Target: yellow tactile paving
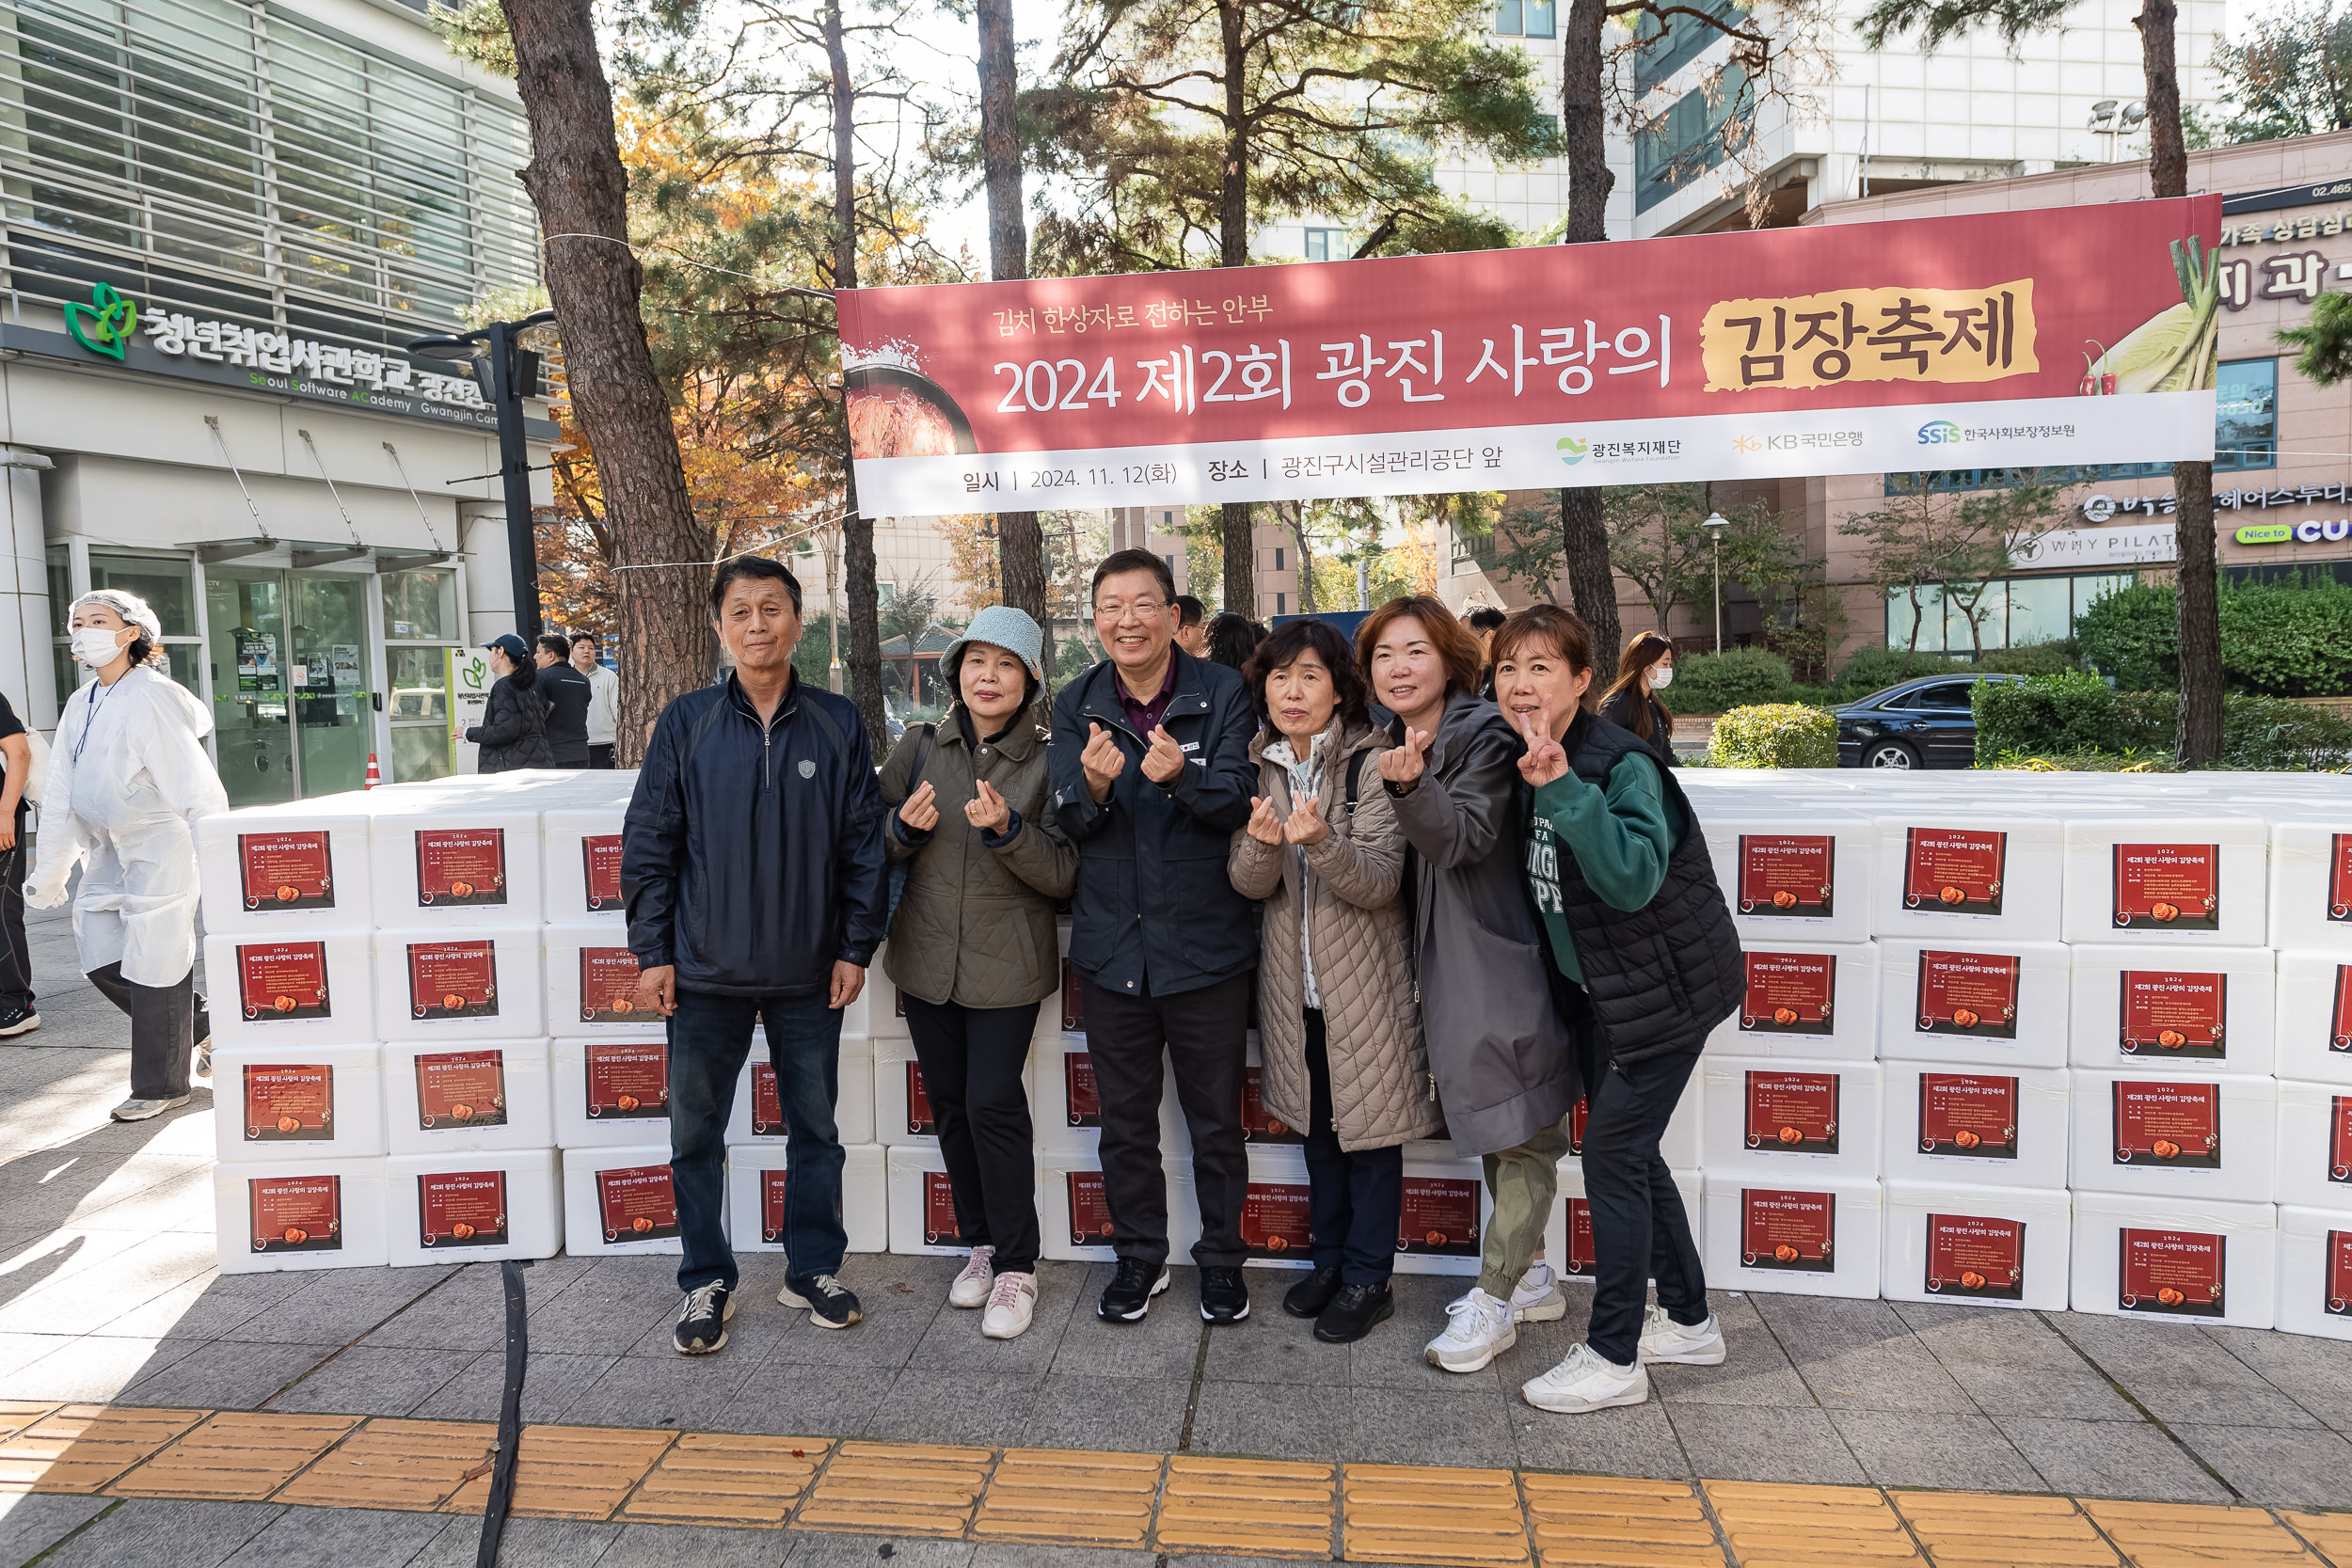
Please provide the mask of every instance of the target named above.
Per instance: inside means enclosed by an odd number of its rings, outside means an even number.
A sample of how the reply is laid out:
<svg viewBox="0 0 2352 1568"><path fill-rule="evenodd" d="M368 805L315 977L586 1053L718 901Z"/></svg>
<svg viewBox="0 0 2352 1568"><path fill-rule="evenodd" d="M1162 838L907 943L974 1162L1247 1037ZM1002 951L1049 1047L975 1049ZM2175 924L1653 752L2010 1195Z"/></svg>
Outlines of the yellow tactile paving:
<svg viewBox="0 0 2352 1568"><path fill-rule="evenodd" d="M57 1402L16 1401L0 1401L0 1441L9 1438L59 1407Z"/></svg>
<svg viewBox="0 0 2352 1568"><path fill-rule="evenodd" d="M490 1424L378 1418L368 1422L278 1491L275 1501L312 1506L364 1507L427 1512L437 1510L473 1477L488 1475L498 1430Z"/></svg>
<svg viewBox="0 0 2352 1568"><path fill-rule="evenodd" d="M1445 1564L1521 1565L1532 1562L1528 1526L1520 1505L1515 1471L1352 1465L1343 1466L1343 1555L1350 1560Z"/></svg>
<svg viewBox="0 0 2352 1568"><path fill-rule="evenodd" d="M222 1412L210 1418L107 1488L116 1495L241 1501L262 1501L360 1424L357 1417Z"/></svg>
<svg viewBox="0 0 2352 1568"><path fill-rule="evenodd" d="M2295 1535L2267 1512L2257 1508L2085 1500L2083 1508L2122 1550L2134 1568L2280 1568L2299 1564L2320 1564Z"/></svg>
<svg viewBox="0 0 2352 1568"><path fill-rule="evenodd" d="M1893 1492L1889 1496L1938 1568L2116 1568L2121 1559L2081 1510L2070 1497L1958 1493Z"/></svg>
<svg viewBox="0 0 2352 1568"><path fill-rule="evenodd" d="M2280 1516L2337 1568L2352 1568L2352 1513L2317 1513L2289 1512Z"/></svg>
<svg viewBox="0 0 2352 1568"><path fill-rule="evenodd" d="M995 1457L988 1449L845 1441L822 1471L793 1522L802 1528L960 1538L964 1534Z"/></svg>
<svg viewBox="0 0 2352 1568"><path fill-rule="evenodd" d="M1520 1481L1540 1568L1724 1568L1726 1560L1716 1531L1690 1484L1608 1478L1524 1474Z"/></svg>
<svg viewBox="0 0 2352 1568"><path fill-rule="evenodd" d="M1891 1568L1898 1563L1924 1561L1911 1535L1883 1495L1876 1488L1713 1481L1702 1482L1725 1536L1743 1568Z"/></svg>
<svg viewBox="0 0 2352 1568"><path fill-rule="evenodd" d="M1157 1454L1120 1454L1042 1450L1007 1450L998 1462L971 1527L977 1539L1134 1547L1142 1545L1149 1535L1164 1462Z"/></svg>
<svg viewBox="0 0 2352 1568"><path fill-rule="evenodd" d="M1162 1552L1224 1552L1253 1555L1299 1555L1328 1559L1331 1553L1337 1479L1334 1465L1178 1455L1170 1458L1156 1522L1155 1544Z"/></svg>
<svg viewBox="0 0 2352 1568"><path fill-rule="evenodd" d="M687 1433L666 1450L614 1517L633 1521L779 1527L785 1523L831 1449L829 1439Z"/></svg>
<svg viewBox="0 0 2352 1568"><path fill-rule="evenodd" d="M0 1445L0 1491L95 1493L199 1423L209 1411L117 1408L93 1405L64 1405L24 1426Z"/></svg>
<svg viewBox="0 0 2352 1568"><path fill-rule="evenodd" d="M598 1519L608 1518L645 1476L678 1434L661 1431L529 1425L521 1429L511 1514ZM485 1507L492 1475L486 1471L471 1478L441 1507L444 1513L480 1513Z"/></svg>

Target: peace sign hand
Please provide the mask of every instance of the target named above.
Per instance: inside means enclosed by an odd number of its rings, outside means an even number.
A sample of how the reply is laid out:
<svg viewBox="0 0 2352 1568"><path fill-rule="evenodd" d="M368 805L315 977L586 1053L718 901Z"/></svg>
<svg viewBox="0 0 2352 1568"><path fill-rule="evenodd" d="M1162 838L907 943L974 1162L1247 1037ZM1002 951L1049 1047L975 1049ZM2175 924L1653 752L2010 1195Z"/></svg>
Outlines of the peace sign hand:
<svg viewBox="0 0 2352 1568"><path fill-rule="evenodd" d="M1521 731L1528 747L1518 763L1522 775L1531 784L1540 787L1558 779L1568 771L1567 761L1562 744L1550 736L1548 701L1522 720Z"/></svg>
<svg viewBox="0 0 2352 1568"><path fill-rule="evenodd" d="M1401 792L1408 792L1422 775L1424 757L1432 739L1430 732L1407 729L1402 745L1382 751L1377 759L1378 769L1385 782L1400 786Z"/></svg>

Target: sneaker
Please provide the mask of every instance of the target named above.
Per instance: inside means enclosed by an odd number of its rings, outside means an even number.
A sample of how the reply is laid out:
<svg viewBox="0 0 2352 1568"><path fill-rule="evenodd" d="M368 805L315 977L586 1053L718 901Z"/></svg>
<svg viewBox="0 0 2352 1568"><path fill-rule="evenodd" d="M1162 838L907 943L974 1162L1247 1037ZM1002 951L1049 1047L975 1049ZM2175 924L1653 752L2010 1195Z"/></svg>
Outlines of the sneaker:
<svg viewBox="0 0 2352 1568"><path fill-rule="evenodd" d="M830 1274L808 1276L788 1276L777 1299L782 1306L807 1310L812 1327L842 1330L862 1321L862 1310L857 1297Z"/></svg>
<svg viewBox="0 0 2352 1568"><path fill-rule="evenodd" d="M1566 1300L1549 1265L1546 1261L1538 1260L1531 1264L1515 1287L1509 1302L1514 1323L1557 1321L1565 1316ZM1468 1300L1464 1296L1448 1305L1448 1314L1459 1311Z"/></svg>
<svg viewBox="0 0 2352 1568"><path fill-rule="evenodd" d="M1239 1267L1203 1266L1200 1272L1200 1308L1202 1319L1211 1323L1232 1323L1245 1321L1249 1315L1249 1297Z"/></svg>
<svg viewBox="0 0 2352 1568"><path fill-rule="evenodd" d="M1340 1293L1342 1289L1341 1272L1337 1265L1318 1267L1285 1292L1281 1307L1287 1315L1306 1319L1317 1319Z"/></svg>
<svg viewBox="0 0 2352 1568"><path fill-rule="evenodd" d="M1030 1328L1038 1291L1034 1273L1008 1273L994 1276L982 1319L983 1336L993 1339L1010 1339L1025 1334Z"/></svg>
<svg viewBox="0 0 2352 1568"><path fill-rule="evenodd" d="M980 1308L990 1304L994 1275L993 1266L993 1247L987 1244L974 1247L965 1265L952 1282L948 1301L952 1307L965 1309Z"/></svg>
<svg viewBox="0 0 2352 1568"><path fill-rule="evenodd" d="M1425 1347L1424 1359L1431 1365L1458 1373L1475 1372L1488 1366L1497 1354L1516 1344L1517 1333L1509 1306L1476 1287L1454 1305L1447 1328Z"/></svg>
<svg viewBox="0 0 2352 1568"><path fill-rule="evenodd" d="M700 1355L712 1354L724 1347L728 1338L726 1325L737 1312L737 1304L727 1287L714 1282L686 1293L674 1332L674 1346L680 1354Z"/></svg>
<svg viewBox="0 0 2352 1568"><path fill-rule="evenodd" d="M1327 1343L1349 1343L1363 1338L1373 1327L1394 1314L1394 1300L1389 1285L1344 1285L1315 1322L1314 1338Z"/></svg>
<svg viewBox="0 0 2352 1568"><path fill-rule="evenodd" d="M129 1099L115 1107L110 1114L113 1120L119 1122L135 1122L150 1119L190 1103L193 1095L183 1094L177 1097L162 1099Z"/></svg>
<svg viewBox="0 0 2352 1568"><path fill-rule="evenodd" d="M10 1008L0 1014L0 1037L13 1037L40 1029L42 1022L38 1012L30 1008Z"/></svg>
<svg viewBox="0 0 2352 1568"><path fill-rule="evenodd" d="M1629 1368L1612 1363L1580 1342L1559 1365L1522 1385L1520 1394L1529 1404L1553 1413L1575 1414L1646 1402L1650 1395L1647 1370L1638 1358Z"/></svg>
<svg viewBox="0 0 2352 1568"><path fill-rule="evenodd" d="M1137 1322L1148 1313L1151 1298L1168 1289L1172 1277L1165 1265L1152 1265L1136 1258L1120 1258L1115 1276L1103 1292L1098 1305L1098 1317L1108 1322Z"/></svg>
<svg viewBox="0 0 2352 1568"><path fill-rule="evenodd" d="M1685 1325L1673 1321L1664 1308L1654 1306L1647 1307L1638 1353L1643 1363L1666 1363L1714 1367L1724 1362L1727 1354L1717 1318L1711 1313L1702 1324Z"/></svg>
<svg viewBox="0 0 2352 1568"><path fill-rule="evenodd" d="M213 1067L213 1042L208 1035L195 1049L192 1065L192 1076L199 1078L211 1078Z"/></svg>

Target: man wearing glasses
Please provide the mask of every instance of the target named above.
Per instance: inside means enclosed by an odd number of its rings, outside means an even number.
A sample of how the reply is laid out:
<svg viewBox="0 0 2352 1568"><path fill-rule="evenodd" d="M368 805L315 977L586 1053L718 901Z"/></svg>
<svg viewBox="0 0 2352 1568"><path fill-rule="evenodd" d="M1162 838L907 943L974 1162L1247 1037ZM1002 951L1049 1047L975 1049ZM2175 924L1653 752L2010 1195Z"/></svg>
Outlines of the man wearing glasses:
<svg viewBox="0 0 2352 1568"><path fill-rule="evenodd" d="M1240 1116L1250 984L1259 955L1257 909L1234 891L1226 873L1230 835L1248 822L1257 776L1248 755L1257 719L1242 676L1177 648L1174 579L1161 557L1133 548L1109 555L1095 571L1091 595L1096 630L1109 657L1063 689L1055 705L1050 759L1057 815L1081 853L1073 910L1071 961L1081 979L1086 1027L1101 1110L1100 1156L1119 1266L1097 1308L1105 1322L1139 1322L1169 1281L1167 1187L1158 1138L1163 1052L1168 1053L1191 1140L1202 1236L1195 1250L1202 1318L1213 1323L1240 1322L1249 1313L1240 1224L1248 1178Z"/></svg>

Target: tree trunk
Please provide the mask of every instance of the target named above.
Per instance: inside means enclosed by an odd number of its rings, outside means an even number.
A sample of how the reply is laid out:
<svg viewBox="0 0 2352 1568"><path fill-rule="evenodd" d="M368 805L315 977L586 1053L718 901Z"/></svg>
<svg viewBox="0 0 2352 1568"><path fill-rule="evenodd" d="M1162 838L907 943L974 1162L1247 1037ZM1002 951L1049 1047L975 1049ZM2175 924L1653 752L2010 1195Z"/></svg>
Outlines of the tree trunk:
<svg viewBox="0 0 2352 1568"><path fill-rule="evenodd" d="M1563 42L1562 125L1569 174L1569 205L1564 243L1605 243L1607 203L1614 180L1607 165L1603 93L1603 30L1608 11L1607 0L1571 0ZM1614 672L1622 640L1601 497L1597 488L1561 489L1560 507L1564 562L1569 574L1575 610L1595 633L1597 670Z"/></svg>
<svg viewBox="0 0 2352 1568"><path fill-rule="evenodd" d="M1594 633L1596 670L1613 673L1621 651L1622 636L1599 489L1586 486L1559 491L1564 564L1569 574L1573 609Z"/></svg>
<svg viewBox="0 0 2352 1568"><path fill-rule="evenodd" d="M1221 0L1218 7L1222 57L1224 155L1222 170L1220 215L1220 264L1229 267L1246 266L1248 259L1248 178L1250 125L1246 98L1248 64L1244 45L1244 14L1240 0ZM1249 504L1228 501L1220 510L1223 548L1223 608L1255 620L1254 540Z"/></svg>
<svg viewBox="0 0 2352 1568"><path fill-rule="evenodd" d="M707 560L711 536L693 515L667 398L655 372L640 310L642 270L628 243L627 180L616 148L612 103L587 0L501 0L517 62L517 87L529 116L533 157L520 174L547 241L544 271L564 347L575 413L596 465L616 567ZM617 744L624 766L639 760L657 717L671 699L710 679L707 567L695 566L615 571L620 657L625 668ZM508 527L531 528L529 517L508 520Z"/></svg>
<svg viewBox="0 0 2352 1568"><path fill-rule="evenodd" d="M849 456L845 389L842 431L844 471L843 562L850 617L850 676L851 695L865 720L875 757L887 752L879 627L879 606L872 521L860 514L853 465ZM857 288L857 228L855 166L855 88L846 54L841 0L827 0L820 19L830 71L833 127L834 286L836 292Z"/></svg>
<svg viewBox="0 0 2352 1568"><path fill-rule="evenodd" d="M1027 277L1027 250L1022 158L1016 115L1017 71L1010 0L977 0L980 142L988 208L992 277L999 282ZM996 514L1001 594L1004 604L1025 611L1042 626L1047 625L1046 590L1040 523L1033 511Z"/></svg>
<svg viewBox="0 0 2352 1568"><path fill-rule="evenodd" d="M1313 580L1314 561L1304 514L1304 501L1275 502L1278 515L1282 518L1293 537L1298 562L1298 614L1313 615L1318 609Z"/></svg>

